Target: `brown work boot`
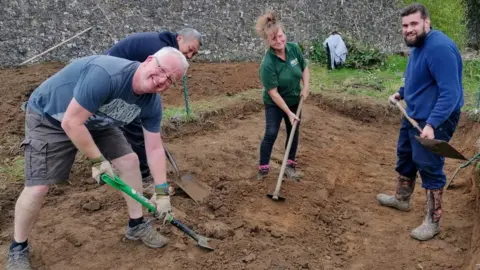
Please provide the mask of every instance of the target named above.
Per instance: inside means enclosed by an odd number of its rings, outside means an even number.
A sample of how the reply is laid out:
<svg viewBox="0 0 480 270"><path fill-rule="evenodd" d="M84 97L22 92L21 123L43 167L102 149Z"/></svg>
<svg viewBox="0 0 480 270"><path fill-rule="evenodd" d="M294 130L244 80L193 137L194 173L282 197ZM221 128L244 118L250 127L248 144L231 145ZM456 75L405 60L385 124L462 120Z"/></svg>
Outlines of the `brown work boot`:
<svg viewBox="0 0 480 270"><path fill-rule="evenodd" d="M429 240L439 233L440 229L440 219L442 215L442 210L441 205L442 201L443 189L437 189L435 190L426 190L426 195L427 199L426 206L426 213L425 218L422 224L411 232L411 237L418 240L423 241Z"/></svg>
<svg viewBox="0 0 480 270"><path fill-rule="evenodd" d="M300 181L301 177L297 172L296 169L296 162L292 160L288 160L285 168L284 175L291 180Z"/></svg>
<svg viewBox="0 0 480 270"><path fill-rule="evenodd" d="M126 234L125 232L125 237L130 240L140 240L149 247L154 248L159 248L163 247L168 243L168 239L156 231L153 227L150 220L146 220L145 222L134 227L133 228L127 225Z"/></svg>
<svg viewBox="0 0 480 270"><path fill-rule="evenodd" d="M415 187L415 183L416 177L409 178L405 176L399 175L397 182L396 193L395 195L379 194L377 196L377 200L381 205L395 208L402 211L407 211L411 209L412 195Z"/></svg>
<svg viewBox="0 0 480 270"><path fill-rule="evenodd" d="M30 270L32 269L29 258L29 248L28 246L22 249L22 247L21 246L17 246L8 252L8 257L6 266L6 270Z"/></svg>

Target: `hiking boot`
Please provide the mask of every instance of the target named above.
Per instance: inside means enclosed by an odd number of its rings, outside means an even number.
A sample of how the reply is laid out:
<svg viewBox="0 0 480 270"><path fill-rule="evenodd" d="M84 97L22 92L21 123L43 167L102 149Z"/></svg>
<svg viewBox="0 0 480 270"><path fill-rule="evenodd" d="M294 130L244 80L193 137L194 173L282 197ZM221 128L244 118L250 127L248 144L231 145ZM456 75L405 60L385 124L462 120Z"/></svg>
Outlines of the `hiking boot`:
<svg viewBox="0 0 480 270"><path fill-rule="evenodd" d="M260 165L258 169L257 180L263 180L263 178L267 176L269 172L269 165Z"/></svg>
<svg viewBox="0 0 480 270"><path fill-rule="evenodd" d="M412 195L415 187L415 183L416 177L409 178L405 176L399 175L398 178L396 190L396 195L378 194L377 196L377 200L381 205L390 207L395 208L402 211L409 211L411 207L412 199Z"/></svg>
<svg viewBox="0 0 480 270"><path fill-rule="evenodd" d="M159 248L163 247L168 243L168 239L156 231L153 227L150 220L146 220L145 222L136 226L132 228L128 225L126 230L125 237L130 240L140 240L149 247L154 248Z"/></svg>
<svg viewBox="0 0 480 270"><path fill-rule="evenodd" d="M6 270L30 270L32 269L29 258L29 248L28 246L22 249L22 247L21 246L17 246L8 252L8 258L6 266Z"/></svg>
<svg viewBox="0 0 480 270"><path fill-rule="evenodd" d="M425 241L430 239L440 232L440 220L442 213L441 203L442 201L443 189L439 189L435 190L426 190L426 195L427 199L426 206L426 213L425 218L422 224L413 230L411 232L411 237L421 241Z"/></svg>
<svg viewBox="0 0 480 270"><path fill-rule="evenodd" d="M300 176L296 171L296 162L292 160L288 160L285 168L284 175L291 180L300 181Z"/></svg>

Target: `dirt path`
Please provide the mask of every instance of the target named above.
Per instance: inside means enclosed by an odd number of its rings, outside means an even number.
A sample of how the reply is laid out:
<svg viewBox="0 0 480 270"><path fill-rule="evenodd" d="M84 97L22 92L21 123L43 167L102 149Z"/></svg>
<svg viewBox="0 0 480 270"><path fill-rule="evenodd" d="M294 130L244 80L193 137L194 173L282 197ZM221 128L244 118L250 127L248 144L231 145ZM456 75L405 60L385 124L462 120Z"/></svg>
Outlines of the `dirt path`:
<svg viewBox="0 0 480 270"><path fill-rule="evenodd" d="M462 269L467 260L475 211L474 200L467 184L469 175L466 170L458 175L459 189L446 191L441 235L431 241L420 243L410 238L409 232L421 223L423 216L424 198L422 189L417 185L413 210L405 213L378 206L375 199L377 192L393 192L395 177L395 148L398 124L392 124L355 120L349 116L315 106L312 101L306 105L300 130L299 167L305 174L301 183L287 181L282 184L282 194L288 199L282 203L269 200L265 195L273 191L282 160L285 137L283 125L272 156L272 172L262 183L255 180L259 144L263 134L264 116L261 106L252 104L233 117L212 116L212 126L193 134L169 139L167 145L176 158L181 170L188 170L213 188L213 195L206 204L196 205L188 197L176 196L171 199L177 216L200 233L221 240L221 244L215 252L208 253L200 250L192 241L170 226L154 225L169 238L171 243L165 248L154 250L122 238L127 215L124 203L118 193L107 186L99 187L88 180L88 168L76 164L70 184L53 187L43 207L37 224L30 239L33 264L38 269L156 269L160 268L181 269ZM4 264L12 230L13 205L21 186L9 184L0 189L0 264ZM22 127L21 116L12 113L13 120L4 120L17 130L18 134L3 132L2 160L11 157L6 147L14 148ZM454 142L465 141L466 145L472 145L471 138L479 138L477 129L463 124ZM447 172L450 176L458 162L448 161ZM20 98L1 107L7 112L6 106L17 107Z"/></svg>

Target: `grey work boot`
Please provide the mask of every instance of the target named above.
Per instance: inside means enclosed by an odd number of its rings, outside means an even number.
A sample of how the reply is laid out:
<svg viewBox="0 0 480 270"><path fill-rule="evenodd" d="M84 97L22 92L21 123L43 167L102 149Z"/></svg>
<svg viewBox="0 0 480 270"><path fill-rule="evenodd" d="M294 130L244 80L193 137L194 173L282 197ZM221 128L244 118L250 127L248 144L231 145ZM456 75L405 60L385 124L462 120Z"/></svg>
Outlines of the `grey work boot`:
<svg viewBox="0 0 480 270"><path fill-rule="evenodd" d="M425 218L422 224L418 227L411 231L411 237L418 240L423 241L429 240L439 233L440 229L440 220L442 213L441 203L442 201L443 189L439 189L435 190L426 190L427 203L426 204L426 213Z"/></svg>
<svg viewBox="0 0 480 270"><path fill-rule="evenodd" d="M410 178L405 176L399 175L397 182L396 193L395 195L379 194L377 196L377 200L381 205L390 207L395 208L402 211L407 211L411 209L412 195L415 187L415 183L416 177Z"/></svg>
<svg viewBox="0 0 480 270"><path fill-rule="evenodd" d="M260 165L258 169L257 180L263 180L263 178L267 176L269 172L269 165Z"/></svg>
<svg viewBox="0 0 480 270"><path fill-rule="evenodd" d="M301 177L296 171L296 162L291 160L288 160L285 168L284 175L288 178L295 181L300 181Z"/></svg>
<svg viewBox="0 0 480 270"><path fill-rule="evenodd" d="M6 270L30 270L32 269L29 258L29 248L28 246L22 249L22 247L21 246L17 246L8 252L8 257L6 266Z"/></svg>
<svg viewBox="0 0 480 270"><path fill-rule="evenodd" d="M126 234L125 232L125 237L130 240L140 240L149 247L154 248L159 248L163 247L168 243L168 239L156 231L153 227L150 220L146 220L145 222L136 226L132 228L127 225Z"/></svg>

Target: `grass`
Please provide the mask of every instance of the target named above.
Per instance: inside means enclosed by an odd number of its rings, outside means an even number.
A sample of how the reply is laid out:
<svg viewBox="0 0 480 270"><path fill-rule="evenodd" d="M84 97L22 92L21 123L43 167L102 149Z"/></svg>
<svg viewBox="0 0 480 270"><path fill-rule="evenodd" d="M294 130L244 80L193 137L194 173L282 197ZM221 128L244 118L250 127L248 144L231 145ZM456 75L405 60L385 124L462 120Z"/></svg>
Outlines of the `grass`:
<svg viewBox="0 0 480 270"><path fill-rule="evenodd" d="M254 100L259 99L261 94L259 89L251 89L246 91L241 92L234 95L226 96L228 95L210 98L207 100L202 100L190 102L190 115L187 114L185 107L171 107L166 109L163 114L163 118L162 122L189 122L197 120L199 116L199 114L218 110L236 103L241 103L250 100Z"/></svg>
<svg viewBox="0 0 480 270"><path fill-rule="evenodd" d="M4 165L0 166L0 183L18 182L24 179L24 161L23 156L17 156L10 162L4 164Z"/></svg>
<svg viewBox="0 0 480 270"><path fill-rule="evenodd" d="M358 96L359 98L366 97L379 100L386 100L392 94L396 92L403 84L403 72L406 66L406 58L397 55L393 56L389 56L382 67L375 69L361 70L363 69L349 69L345 68L337 69L331 72L327 71L326 66L312 63L310 64L311 74L311 92L327 92L340 95L349 95ZM464 62L463 82L465 103L464 110L473 110L477 104L477 100L480 84L480 75L477 70L480 70L480 60L469 60Z"/></svg>

